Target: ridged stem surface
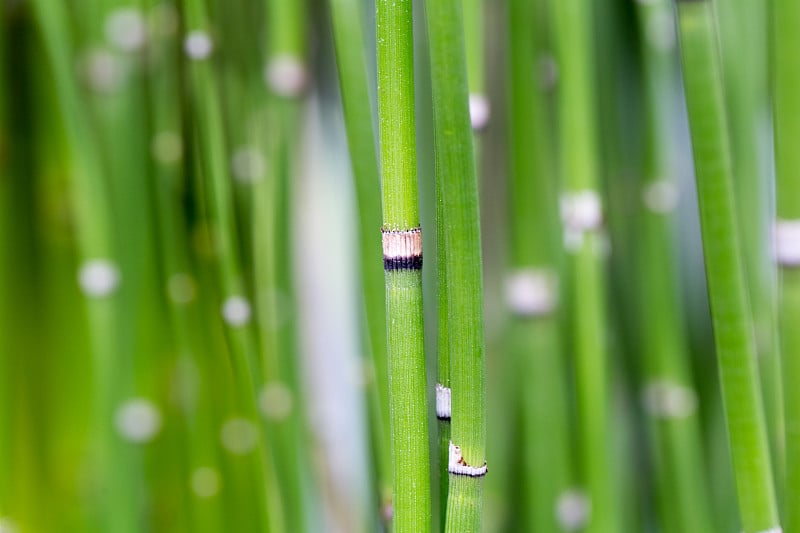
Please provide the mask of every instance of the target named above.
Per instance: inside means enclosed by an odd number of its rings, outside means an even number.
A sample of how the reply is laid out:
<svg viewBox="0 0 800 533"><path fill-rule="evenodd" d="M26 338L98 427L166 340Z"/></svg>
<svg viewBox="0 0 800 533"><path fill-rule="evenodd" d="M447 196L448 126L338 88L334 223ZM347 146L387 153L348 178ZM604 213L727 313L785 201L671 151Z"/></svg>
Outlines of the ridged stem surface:
<svg viewBox="0 0 800 533"><path fill-rule="evenodd" d="M796 52L800 46L800 4L791 0L775 0L773 4L772 37L773 92L777 207L777 225L781 221L800 221L800 152L797 145L800 138L800 55ZM800 327L800 268L795 265L780 265L779 314L783 379L785 434L785 485L783 510L785 523L784 533L800 533L800 507L796 504L800 499L800 386Z"/></svg>
<svg viewBox="0 0 800 533"><path fill-rule="evenodd" d="M400 268L385 270L387 326L387 350L389 365L389 393L393 483L393 532L398 533L427 533L431 527L431 505L422 298L422 276L419 268ZM412 0L377 0L376 5L379 135L383 201L383 231L408 231L419 227L414 86L414 53Z"/></svg>
<svg viewBox="0 0 800 533"><path fill-rule="evenodd" d="M729 437L736 480L743 533L758 533L778 526L777 509L755 351L753 321L748 301L738 231L727 117L725 110L717 32L712 3L707 0L678 0L679 29L685 91L694 159L709 299Z"/></svg>

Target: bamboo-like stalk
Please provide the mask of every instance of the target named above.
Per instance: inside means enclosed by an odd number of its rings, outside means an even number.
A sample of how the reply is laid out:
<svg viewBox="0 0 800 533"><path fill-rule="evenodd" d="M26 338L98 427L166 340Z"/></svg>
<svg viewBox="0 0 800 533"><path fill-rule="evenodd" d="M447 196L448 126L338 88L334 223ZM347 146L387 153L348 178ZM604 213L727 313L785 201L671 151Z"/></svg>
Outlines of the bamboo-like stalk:
<svg viewBox="0 0 800 533"><path fill-rule="evenodd" d="M258 359L255 335L251 317L251 306L242 270L232 190L229 174L225 131L218 86L213 66L214 37L204 2L197 0L183 0L186 35L183 48L187 56L188 84L198 174L201 178L201 186L216 259L216 277L221 299L218 304L219 316L223 325L235 384L235 407L244 417L256 420L255 398L262 385L261 365ZM248 509L252 505L253 511L244 521L249 527L262 528L268 524L267 499L269 488L265 462L268 457L263 439L259 438L256 447L258 456L245 458L250 479L259 480L251 485L256 492L247 494ZM245 463L237 461L236 466L244 470Z"/></svg>
<svg viewBox="0 0 800 533"><path fill-rule="evenodd" d="M258 116L259 148L265 150L268 171L266 179L257 180L253 188L254 279L264 382L261 401L266 401L276 392L285 391L292 402L287 413L273 414L265 412L267 435L272 448L272 467L280 494L284 527L287 531L307 531L314 510L309 439L304 390L301 384L299 359L295 323L295 293L293 283L292 207L293 182L297 169L296 160L303 106L303 97L307 84L307 7L304 1L286 2L271 0L266 3L265 61L262 82L267 88L253 104L265 114Z"/></svg>
<svg viewBox="0 0 800 533"><path fill-rule="evenodd" d="M648 315L641 323L641 345L644 356L641 394L654 436L653 449L660 522L665 531L713 532L707 480L703 470L697 394L694 390L685 331L681 320L675 256L671 245L673 241L671 216L678 203L678 186L672 176L674 170L669 162L674 105L670 105L672 90L676 87L677 53L674 46L666 46L660 32L673 26L672 5L666 0L638 4L638 18L641 35L644 78L645 120L645 158L641 184L642 205L636 231L639 308L642 315L648 309Z"/></svg>
<svg viewBox="0 0 800 533"><path fill-rule="evenodd" d="M768 95L767 3L742 0L719 0L716 10L719 26L725 97L728 111L735 196L744 200L737 202L737 209L745 275L754 321L756 346L774 471L780 492L783 460L783 433L781 375L777 330L776 301L776 273L770 260L769 233L772 185L765 177L769 175L771 162L766 148Z"/></svg>
<svg viewBox="0 0 800 533"><path fill-rule="evenodd" d="M368 403L373 459L382 519L386 520L391 504L391 464L388 398L388 371L386 359L385 302L382 286L384 282L381 265L374 259L380 255L380 245L374 237L374 228L380 226L380 181L371 108L365 103L370 101L367 72L362 6L358 0L330 0L331 15L340 90L359 215L359 240L361 261L360 268L363 290L363 323L367 325L363 341L373 369L374 377L370 384Z"/></svg>
<svg viewBox="0 0 800 533"><path fill-rule="evenodd" d="M423 327L421 230L419 226L418 191L416 169L413 30L412 5L411 0L377 0L376 8L380 158L383 188L383 249L386 287L387 339L393 482L393 530L397 533L424 533L430 531L431 513L430 478Z"/></svg>
<svg viewBox="0 0 800 533"><path fill-rule="evenodd" d="M12 314L11 298L6 297L0 305L0 469L7 472L12 470L13 461L10 456L13 449L10 437L12 433L13 415L12 403L13 393L13 379L11 375L14 361L11 354L15 353L13 347L16 340L11 333L10 318ZM13 215L11 207L14 203L14 189L12 180L1 180L0 185L0 250L11 250L14 239L12 228ZM0 150L7 152L10 138L8 119L9 109L7 88L8 68L6 62L0 70ZM7 517L12 507L9 500L14 486L9 477L0 481L0 514ZM0 290L7 294L11 284L13 262L9 261L5 254L0 263ZM0 24L0 57L6 59L8 52L8 12L3 9ZM10 174L8 161L3 161L0 165L0 171L5 175Z"/></svg>
<svg viewBox="0 0 800 533"><path fill-rule="evenodd" d="M34 57L32 23L22 10L5 6L0 33L14 46L0 45L4 81L15 80L2 90L3 147L2 183L0 187L2 248L7 254L0 269L0 290L4 295L0 310L2 365L1 401L6 402L2 414L2 465L7 479L0 484L0 516L8 516L16 527L34 530L54 529L60 517L60 509L52 509L53 513L41 513L40 499L57 498L53 481L58 474L49 466L51 425L58 417L47 404L58 394L51 390L56 369L46 351L46 336L41 334L47 326L42 310L49 303L43 282L46 274L41 261L43 244L38 237L37 193L40 183L37 143L45 132L39 129L41 117L31 116L42 99L36 97L42 78L25 64ZM25 353L38 356L18 358L14 355Z"/></svg>
<svg viewBox="0 0 800 533"><path fill-rule="evenodd" d="M706 270L714 333L743 530L747 533L757 533L778 527L778 519L762 403L754 350L753 322L748 302L741 256L732 175L730 145L722 88L722 76L713 6L709 0L678 0L678 9L683 75L693 149Z"/></svg>
<svg viewBox="0 0 800 533"><path fill-rule="evenodd" d="M148 53L151 122L150 120L153 184L156 218L159 238L157 242L161 263L161 282L167 296L167 314L171 333L169 341L177 354L176 367L181 368L190 363L198 369L200 393L196 400L180 398L186 416L174 421L181 423L180 429L186 432L187 438L178 442L188 449L186 478L191 479L199 472L220 473L221 467L217 453L215 423L220 405L212 400L211 387L218 375L216 366L208 359L198 335L193 334L192 325L197 319L197 276L190 257L186 218L181 201L186 185L183 162L186 148L181 125L182 116L180 102L180 49L182 45L177 31L167 32L156 25L151 31ZM218 531L222 527L223 511L221 502L218 498L201 504L189 504L188 514L192 530L200 532ZM158 13L165 17L178 13L174 1L149 0L150 13Z"/></svg>
<svg viewBox="0 0 800 533"><path fill-rule="evenodd" d="M440 317L444 314L447 330L446 336L438 340L444 347L450 367L451 401L451 434L448 457L449 484L446 515L445 532L480 531L482 522L483 479L486 469L485 347L483 321L482 265L478 208L478 190L468 104L467 68L464 47L464 29L461 18L461 2L457 0L439 0L426 3L433 100L438 214L437 235L442 239L438 261L444 271L438 275L439 289L447 296L439 301L446 306L440 310Z"/></svg>
<svg viewBox="0 0 800 533"><path fill-rule="evenodd" d="M775 249L780 275L779 308L782 361L783 366L786 468L784 511L785 533L800 533L800 506L795 504L800 498L800 386L800 331L797 326L800 315L800 260L797 253L800 215L800 152L796 146L800 133L800 58L796 52L800 41L800 4L785 0L775 0L773 4L772 23L773 38L772 45L774 126L775 140L775 159L777 176L776 197ZM790 260L792 248L795 260Z"/></svg>
<svg viewBox="0 0 800 533"><path fill-rule="evenodd" d="M560 341L562 316L558 311L561 231L557 209L557 186L551 154L552 146L548 133L552 118L547 111L546 93L534 67L547 47L545 1L513 0L508 8L509 97L510 201L511 255L506 288L507 304L512 315L509 332L509 348L520 384L516 388L521 396L522 447L526 450L521 470L512 471L511 476L521 476L525 499L523 525L527 531L558 531L562 527L554 510L569 484L570 449L568 443L568 417L563 349Z"/></svg>
<svg viewBox="0 0 800 533"><path fill-rule="evenodd" d="M486 127L490 119L491 111L485 83L484 52L484 31L486 19L483 0L462 0L464 32L464 40L466 61L469 97L469 104L471 124L474 130L479 131Z"/></svg>
<svg viewBox="0 0 800 533"><path fill-rule="evenodd" d="M586 530L592 532L616 531L618 516L613 506L610 439L608 434L609 416L607 374L606 301L603 260L604 234L601 227L602 210L599 190L599 177L594 100L594 75L591 58L592 14L591 2L584 0L565 0L553 3L560 76L559 85L560 172L564 179L565 196L562 200L562 211L568 246L573 248L570 283L574 297L571 307L571 319L574 337L575 372L580 445L580 465L588 499L589 515Z"/></svg>
<svg viewBox="0 0 800 533"><path fill-rule="evenodd" d="M132 493L132 472L127 468L116 469L112 466L124 461L123 444L113 432L113 408L116 395L114 362L119 300L117 289L120 282L120 271L112 242L112 218L109 209L110 197L99 152L95 150L96 138L89 117L89 108L80 92L73 71L73 42L70 29L63 21L68 20L66 5L37 0L33 6L53 72L60 111L71 153L71 201L76 224L79 255L83 263L79 276L86 298L86 306L90 327L90 342L93 358L95 401L96 470L100 487L104 488L104 501L99 520L104 530L114 533L130 531L137 525Z"/></svg>

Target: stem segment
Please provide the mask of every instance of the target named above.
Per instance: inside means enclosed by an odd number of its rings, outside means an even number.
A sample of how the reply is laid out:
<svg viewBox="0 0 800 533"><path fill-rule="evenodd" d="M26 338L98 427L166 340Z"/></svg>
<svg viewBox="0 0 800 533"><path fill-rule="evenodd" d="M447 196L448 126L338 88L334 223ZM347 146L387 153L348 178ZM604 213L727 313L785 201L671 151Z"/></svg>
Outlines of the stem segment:
<svg viewBox="0 0 800 533"><path fill-rule="evenodd" d="M419 223L414 92L413 22L411 0L377 0L376 6L380 159L383 183L383 244L386 292L387 328L387 349L389 364L389 392L392 447L394 532L399 533L425 533L430 531L431 507L422 298L422 250Z"/></svg>
<svg viewBox="0 0 800 533"><path fill-rule="evenodd" d="M797 141L800 137L800 57L797 53L800 39L797 29L800 25L800 4L790 0L774 0L773 5L773 62L774 68L773 89L777 190L776 249L780 275L779 309L784 388L786 472L785 489L785 533L800 533L800 506L796 505L800 498L800 386L800 330L797 326L800 313L800 256L790 261L792 248L797 249L800 232L800 152L797 148Z"/></svg>
<svg viewBox="0 0 800 533"><path fill-rule="evenodd" d="M706 0L677 0L685 91L693 149L707 279L716 347L743 529L744 533L756 533L777 527L778 519L755 352L752 315L748 302L738 234L727 120L725 112L717 34L712 2Z"/></svg>

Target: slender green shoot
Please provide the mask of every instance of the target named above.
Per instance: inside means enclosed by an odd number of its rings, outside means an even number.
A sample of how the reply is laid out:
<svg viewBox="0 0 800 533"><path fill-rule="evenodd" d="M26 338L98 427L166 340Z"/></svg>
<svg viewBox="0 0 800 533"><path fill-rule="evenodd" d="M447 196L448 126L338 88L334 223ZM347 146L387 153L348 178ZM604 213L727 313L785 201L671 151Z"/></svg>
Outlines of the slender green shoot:
<svg viewBox="0 0 800 533"><path fill-rule="evenodd" d="M445 337L439 339L440 349L449 361L450 395L451 405L446 407L447 398L437 398L437 415L451 414L451 437L448 446L447 466L449 477L445 532L480 531L482 526L483 480L486 473L486 418L485 347L483 321L482 265L478 208L478 189L468 103L467 70L460 0L440 0L426 3L433 98L438 217L437 221L440 256L439 290L446 296L439 301L445 306L438 312L444 317L447 330Z"/></svg>
<svg viewBox="0 0 800 533"><path fill-rule="evenodd" d="M735 196L744 200L737 202L740 238L746 282L754 321L756 346L774 471L779 490L783 467L783 434L781 373L776 311L777 277L770 255L769 225L773 190L771 180L764 179L770 172L770 159L764 140L768 135L768 123L764 119L768 110L768 54L767 41L769 4L765 2L751 2L747 0L719 0L715 5L719 27L725 98L728 113Z"/></svg>
<svg viewBox="0 0 800 533"><path fill-rule="evenodd" d="M800 56L796 53L800 42L800 6L796 1L774 0L773 5L773 40L772 45L775 158L777 177L777 219L775 223L775 252L780 274L779 309L782 359L783 366L786 469L784 511L785 533L800 533L800 506L796 505L800 498L800 386L800 330L797 326L800 319L800 239L800 153L796 146L800 133Z"/></svg>
<svg viewBox="0 0 800 533"><path fill-rule="evenodd" d="M756 359L752 316L748 301L739 241L728 128L722 85L722 76L716 24L712 2L708 0L677 0L684 85L693 149L705 262L712 319L729 436L736 480L742 529L746 533L769 531L779 527L776 502Z"/></svg>
<svg viewBox="0 0 800 533"><path fill-rule="evenodd" d="M602 203L599 191L599 170L596 132L595 85L591 47L593 31L592 1L584 0L563 0L553 4L560 76L558 88L559 109L560 173L563 177L565 192L561 202L566 244L572 254L570 283L574 298L571 307L580 446L580 465L590 512L585 529L590 532L617 531L618 514L615 510L611 466L611 447L607 368L608 362L604 257L605 235L602 226Z"/></svg>
<svg viewBox="0 0 800 533"><path fill-rule="evenodd" d="M387 520L386 511L391 508L391 463L389 426L388 371L386 362L385 307L385 296L381 288L384 282L381 265L374 259L380 255L380 245L375 238L374 229L380 225L380 181L371 108L364 103L370 101L366 61L362 6L358 0L330 0L330 5L339 81L349 150L359 213L359 239L361 262L360 269L363 287L363 321L366 325L365 350L369 355L374 377L370 384L368 403L372 448L375 455L374 465L380 500L381 518Z"/></svg>
<svg viewBox="0 0 800 533"><path fill-rule="evenodd" d="M386 289L387 339L393 482L393 530L397 533L427 533L431 526L431 507L422 298L422 235L419 223L415 119L412 0L377 0L376 7L380 160L383 189L383 221L382 236Z"/></svg>
<svg viewBox="0 0 800 533"><path fill-rule="evenodd" d="M487 93L485 81L484 39L486 19L484 7L484 0L462 0L464 31L464 40L468 83L470 120L472 127L475 131L481 131L488 125L491 115L491 108Z"/></svg>
<svg viewBox="0 0 800 533"><path fill-rule="evenodd" d="M557 190L549 131L552 117L548 110L546 93L534 67L547 48L545 1L511 0L508 12L508 100L510 180L509 194L511 241L510 266L506 282L506 302L511 315L508 344L512 367L519 383L515 389L521 397L521 444L525 450L522 461L523 470L510 472L512 476L521 476L525 506L522 515L514 518L530 531L558 531L562 526L556 511L560 497L568 497L569 473L568 417L563 347L560 341L562 316L558 311L561 231L557 208Z"/></svg>
<svg viewBox="0 0 800 533"><path fill-rule="evenodd" d="M707 479L704 473L698 413L698 395L694 388L688 356L688 343L680 314L681 306L673 241L671 216L678 203L678 185L673 178L674 171L669 158L672 135L674 108L670 94L676 86L677 70L677 52L674 45L665 47L661 32L675 24L669 0L658 0L637 5L643 61L645 105L645 159L641 182L641 208L637 226L636 241L639 314L644 317L641 323L642 383L640 392L653 434L653 446L659 519L665 531L713 532Z"/></svg>

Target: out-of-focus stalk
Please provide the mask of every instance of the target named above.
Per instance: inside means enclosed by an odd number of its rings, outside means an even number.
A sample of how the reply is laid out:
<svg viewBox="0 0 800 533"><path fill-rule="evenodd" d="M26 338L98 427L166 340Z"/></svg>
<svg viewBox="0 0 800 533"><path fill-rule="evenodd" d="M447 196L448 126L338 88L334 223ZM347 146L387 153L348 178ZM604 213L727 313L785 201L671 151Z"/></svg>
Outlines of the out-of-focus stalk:
<svg viewBox="0 0 800 533"><path fill-rule="evenodd" d="M800 329L797 324L800 319L800 152L797 145L800 134L800 57L797 52L800 41L800 4L790 0L774 0L773 5L773 35L772 48L774 117L777 213L774 229L775 256L780 275L779 308L784 392L786 469L784 511L786 533L800 533L800 471L800 362Z"/></svg>
<svg viewBox="0 0 800 533"><path fill-rule="evenodd" d="M653 452L656 474L659 522L666 532L713 532L707 479L704 472L698 413L698 401L691 374L685 330L680 316L681 308L673 242L671 214L677 206L678 192L670 163L672 118L675 112L671 97L677 78L677 55L673 40L662 35L674 26L672 6L667 0L658 0L637 6L643 57L645 116L645 159L641 182L641 206L636 227L637 278L641 324L642 383L640 392L653 434Z"/></svg>
<svg viewBox="0 0 800 533"><path fill-rule="evenodd" d="M731 161L728 125L724 102L716 23L712 2L708 0L677 0L684 85L694 157L707 280L724 403L738 494L742 528L745 533L758 533L779 528L777 509L756 359L752 315L748 300L741 254Z"/></svg>
<svg viewBox="0 0 800 533"><path fill-rule="evenodd" d="M570 451L568 436L568 417L563 347L561 341L562 315L559 311L559 279L562 262L561 245L561 228L558 211L557 182L551 153L553 146L548 132L553 118L548 110L545 86L536 67L547 50L546 2L537 0L512 0L508 12L508 68L510 175L510 204L511 256L506 282L506 299L511 315L508 343L511 364L519 384L513 389L521 395L521 449L527 450L522 456L521 469L515 469L510 475L522 477L524 515L513 518L529 531L558 531L565 526L557 513L559 498L568 498Z"/></svg>
<svg viewBox="0 0 800 533"><path fill-rule="evenodd" d="M388 522L387 515L391 508L391 464L388 399L388 371L386 359L385 308L385 296L382 288L384 283L381 265L376 259L381 255L380 244L375 238L375 228L380 226L380 180L373 127L368 83L362 10L359 0L330 0L331 13L339 81L352 170L354 178L359 220L360 270L363 289L363 322L366 328L364 339L367 354L373 370L374 379L370 383L368 403L374 469L378 487L381 518Z"/></svg>
<svg viewBox="0 0 800 533"><path fill-rule="evenodd" d="M561 208L567 246L572 253L570 286L575 299L570 306L572 327L580 445L580 460L581 476L587 492L589 513L586 530L593 533L616 531L619 517L614 506L613 484L611 468L611 441L609 433L608 362L604 253L605 241L602 202L599 190L599 171L593 64L591 54L593 19L592 3L586 0L564 0L553 3L559 71L558 100L560 172L564 178Z"/></svg>

